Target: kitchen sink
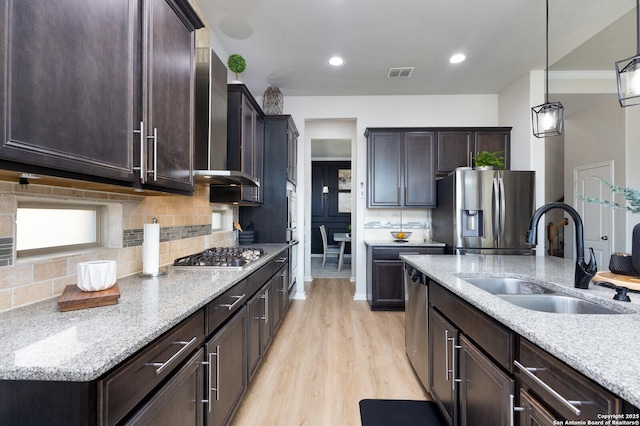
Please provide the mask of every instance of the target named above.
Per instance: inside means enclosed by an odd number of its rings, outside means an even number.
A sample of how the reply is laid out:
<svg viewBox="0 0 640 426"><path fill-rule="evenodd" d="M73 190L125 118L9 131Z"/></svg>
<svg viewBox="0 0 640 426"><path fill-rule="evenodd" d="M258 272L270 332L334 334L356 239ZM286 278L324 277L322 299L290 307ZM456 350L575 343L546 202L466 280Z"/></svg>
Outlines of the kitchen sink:
<svg viewBox="0 0 640 426"><path fill-rule="evenodd" d="M498 297L522 308L544 312L555 313L584 314L620 314L622 313L582 299L570 296L558 294L499 294Z"/></svg>
<svg viewBox="0 0 640 426"><path fill-rule="evenodd" d="M516 278L494 277L474 277L472 278L462 278L466 281L481 289L493 294L522 294L526 295L555 293L554 291L532 282L525 280Z"/></svg>

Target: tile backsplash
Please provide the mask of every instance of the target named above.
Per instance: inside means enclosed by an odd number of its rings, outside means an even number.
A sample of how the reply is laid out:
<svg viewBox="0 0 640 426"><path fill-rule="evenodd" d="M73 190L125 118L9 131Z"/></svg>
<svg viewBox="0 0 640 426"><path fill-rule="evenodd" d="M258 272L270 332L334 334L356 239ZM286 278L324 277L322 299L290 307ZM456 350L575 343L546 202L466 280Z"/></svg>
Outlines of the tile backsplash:
<svg viewBox="0 0 640 426"><path fill-rule="evenodd" d="M174 259L214 246L227 246L235 244L235 234L231 227L227 230L211 232L211 210L227 210L237 221L238 209L228 206L209 204L209 187L205 185L196 185L194 196L168 195L143 196L56 187L32 184L24 188L17 183L0 181L0 312L60 295L66 286L76 283L76 269L79 262L98 260L118 260L118 278L142 272L142 251L143 225L156 217L160 226L160 265L169 265ZM110 247L82 250L67 253L16 258L15 249L15 220L18 201L25 198L47 201L79 201L99 204L104 203L121 205L122 217L115 220L123 237L114 238L118 242Z"/></svg>
<svg viewBox="0 0 640 426"><path fill-rule="evenodd" d="M403 230L413 232L409 240L430 238L431 209L413 209L409 210L389 209L367 209L365 212L365 220L364 225L365 239L390 239L390 232L399 231L402 226Z"/></svg>

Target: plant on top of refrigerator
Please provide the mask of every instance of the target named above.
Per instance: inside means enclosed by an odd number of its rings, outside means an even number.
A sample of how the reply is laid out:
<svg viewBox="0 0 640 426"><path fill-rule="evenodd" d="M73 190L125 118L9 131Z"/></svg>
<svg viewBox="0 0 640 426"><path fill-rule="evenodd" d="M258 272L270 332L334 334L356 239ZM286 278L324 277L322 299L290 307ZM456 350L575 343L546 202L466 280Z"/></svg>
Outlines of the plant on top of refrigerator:
<svg viewBox="0 0 640 426"><path fill-rule="evenodd" d="M505 166L504 160L506 159L500 154L503 154L503 151L498 151L490 152L485 150L479 153L475 157L475 163L476 167L493 167L497 169L503 169Z"/></svg>

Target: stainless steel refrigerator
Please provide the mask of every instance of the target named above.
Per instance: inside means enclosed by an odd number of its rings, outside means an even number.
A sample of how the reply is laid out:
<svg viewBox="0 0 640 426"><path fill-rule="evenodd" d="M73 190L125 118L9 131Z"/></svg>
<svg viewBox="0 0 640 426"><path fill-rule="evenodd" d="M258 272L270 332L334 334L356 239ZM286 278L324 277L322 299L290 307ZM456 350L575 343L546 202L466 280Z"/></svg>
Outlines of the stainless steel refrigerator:
<svg viewBox="0 0 640 426"><path fill-rule="evenodd" d="M533 254L534 249L525 242L526 234L535 205L535 171L473 170L458 170L437 181L437 207L432 210L432 236L434 240L446 243L446 252L456 254Z"/></svg>

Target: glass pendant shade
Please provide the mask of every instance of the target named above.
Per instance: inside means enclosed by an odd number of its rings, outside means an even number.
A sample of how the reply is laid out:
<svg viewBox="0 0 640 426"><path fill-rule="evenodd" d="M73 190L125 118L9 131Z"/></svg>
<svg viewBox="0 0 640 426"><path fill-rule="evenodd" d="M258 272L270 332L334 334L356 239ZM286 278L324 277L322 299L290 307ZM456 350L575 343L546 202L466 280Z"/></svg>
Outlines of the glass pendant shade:
<svg viewBox="0 0 640 426"><path fill-rule="evenodd" d="M564 108L560 102L556 102L550 103L548 102L532 108L531 107L533 130L534 137L542 138L561 135L563 130L563 114Z"/></svg>
<svg viewBox="0 0 640 426"><path fill-rule="evenodd" d="M549 102L548 96L549 86L548 78L549 68L548 64L549 62L549 1L546 1L546 57L545 80L545 103L531 108L533 132L535 137L542 138L561 135L563 130L563 105L559 102Z"/></svg>
<svg viewBox="0 0 640 426"><path fill-rule="evenodd" d="M618 91L620 106L625 107L640 104L640 1L636 0L636 23L637 53L634 57L615 62Z"/></svg>
<svg viewBox="0 0 640 426"><path fill-rule="evenodd" d="M614 63L616 67L617 80L619 101L621 106L624 107L640 104L640 55Z"/></svg>

